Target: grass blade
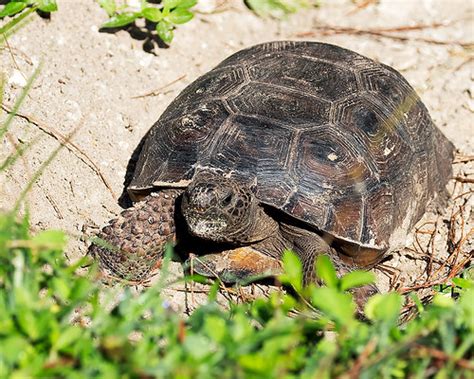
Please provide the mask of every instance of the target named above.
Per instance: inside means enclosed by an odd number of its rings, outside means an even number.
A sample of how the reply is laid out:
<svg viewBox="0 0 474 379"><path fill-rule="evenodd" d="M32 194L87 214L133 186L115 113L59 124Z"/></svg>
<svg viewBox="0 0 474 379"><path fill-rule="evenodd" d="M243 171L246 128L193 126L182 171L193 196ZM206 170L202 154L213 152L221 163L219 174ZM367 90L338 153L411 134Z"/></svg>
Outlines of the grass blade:
<svg viewBox="0 0 474 379"><path fill-rule="evenodd" d="M32 75L28 80L26 85L20 94L13 107L11 112L8 115L4 123L0 128L0 140L4 136L8 129L13 119L18 111L20 107L31 87L34 81L38 75L41 69L42 64L40 64L35 70Z"/></svg>
<svg viewBox="0 0 474 379"><path fill-rule="evenodd" d="M30 15L37 10L36 6L30 8L16 17L11 20L7 23L4 26L0 27L0 35L1 35L5 38L6 38L16 32L20 28L27 24L26 23L18 24L23 21ZM4 42L2 41L0 44L0 46L2 46Z"/></svg>
<svg viewBox="0 0 474 379"><path fill-rule="evenodd" d="M23 156L26 151L30 148L38 141L39 141L39 138L36 138L36 139L21 146L16 148L15 152L9 155L0 165L0 172L4 171L5 170L9 167L13 165L17 160Z"/></svg>
<svg viewBox="0 0 474 379"><path fill-rule="evenodd" d="M31 178L26 186L22 191L20 195L16 201L12 211L13 214L17 213L28 192L29 192L34 184L42 174L43 172L55 158L57 155L72 138L75 133L76 133L78 129L75 129L67 136L65 141L59 145L41 165L38 170L34 174L32 178Z"/></svg>

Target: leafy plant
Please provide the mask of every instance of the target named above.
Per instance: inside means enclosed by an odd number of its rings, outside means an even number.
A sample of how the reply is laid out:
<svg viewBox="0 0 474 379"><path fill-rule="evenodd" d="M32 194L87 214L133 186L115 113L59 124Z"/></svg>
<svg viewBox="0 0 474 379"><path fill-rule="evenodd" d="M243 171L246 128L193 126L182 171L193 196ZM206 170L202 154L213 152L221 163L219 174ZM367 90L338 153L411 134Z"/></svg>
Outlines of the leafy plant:
<svg viewBox="0 0 474 379"><path fill-rule="evenodd" d="M0 11L0 18L3 18L7 16L14 16L22 11L28 7L32 9L32 11L38 10L45 13L51 13L57 10L57 5L56 0L11 0L3 6L3 7Z"/></svg>
<svg viewBox="0 0 474 379"><path fill-rule="evenodd" d="M99 4L107 13L109 17L108 21L102 24L102 28L119 28L131 24L141 17L154 24L156 32L163 42L169 44L173 39L176 25L185 23L191 20L195 16L190 10L197 2L197 0L163 0L157 7L145 0L130 2L118 7L115 0L98 0Z"/></svg>
<svg viewBox="0 0 474 379"><path fill-rule="evenodd" d="M288 15L296 12L301 9L313 7L318 6L319 1L315 0L245 0L246 5L260 17L265 17L282 18Z"/></svg>
<svg viewBox="0 0 474 379"><path fill-rule="evenodd" d="M222 309L213 301L212 290L208 303L198 308L186 319L171 310L161 294L163 287L155 286L136 296L126 287L100 288L94 266L80 275L78 270L85 261L67 264L63 252L67 239L63 232L49 230L30 236L27 216L18 219L10 213L0 216L0 351L0 377L80 377L241 378L254 378L407 377L469 377L474 369L468 359L473 353L473 315L474 294L471 281L463 283L457 303L442 293L414 319L402 327L398 326L398 314L402 299L397 293L378 295L371 299L366 309L370 323L355 318L351 295L342 291L344 278L334 280L331 263L323 259L318 260L317 271L329 281L333 281L332 287L301 286L301 265L296 257L288 252L285 256L285 275L281 278L299 289L294 295L279 292L247 304L232 304L229 310ZM367 281L361 276L357 284ZM321 314L315 317L314 309Z"/></svg>

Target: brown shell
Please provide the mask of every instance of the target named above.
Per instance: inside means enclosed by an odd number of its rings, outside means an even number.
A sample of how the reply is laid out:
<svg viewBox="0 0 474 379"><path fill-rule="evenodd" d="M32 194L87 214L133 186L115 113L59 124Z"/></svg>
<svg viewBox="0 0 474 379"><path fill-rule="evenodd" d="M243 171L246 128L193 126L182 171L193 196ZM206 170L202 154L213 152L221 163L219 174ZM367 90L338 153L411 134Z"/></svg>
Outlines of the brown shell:
<svg viewBox="0 0 474 379"><path fill-rule="evenodd" d="M131 192L158 186L186 186L198 170L212 169L254 184L257 197L263 202L355 246L383 251L402 245L407 232L425 211L428 201L444 188L451 175L453 146L434 125L427 110L413 89L396 70L350 51L333 45L311 42L275 42L258 45L238 52L192 83L174 100L148 134L130 188Z"/></svg>

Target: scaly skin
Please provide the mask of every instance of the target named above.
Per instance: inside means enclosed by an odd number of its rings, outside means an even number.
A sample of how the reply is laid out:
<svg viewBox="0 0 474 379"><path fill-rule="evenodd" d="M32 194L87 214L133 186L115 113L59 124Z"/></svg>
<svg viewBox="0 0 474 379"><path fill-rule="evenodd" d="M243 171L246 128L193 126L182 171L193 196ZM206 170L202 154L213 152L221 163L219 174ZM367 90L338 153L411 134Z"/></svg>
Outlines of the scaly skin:
<svg viewBox="0 0 474 379"><path fill-rule="evenodd" d="M175 205L177 197L181 194L183 190L173 189L163 189L148 196L129 209L123 211L119 217L113 220L99 233L98 237L102 242L98 244L92 244L89 249L89 254L99 261L99 265L106 275L139 282L147 279L151 273L160 263L167 242L175 243L176 239L175 212Z"/></svg>
<svg viewBox="0 0 474 379"><path fill-rule="evenodd" d="M354 267L344 262L336 251L331 247L315 232L277 220L265 212L252 195L247 196L252 200L247 202L239 202L239 197L251 192L241 190L242 184L226 180L224 185L216 180L203 186L205 197L199 192L198 196L190 196L187 188L181 208L178 198L184 191L179 189L163 189L153 193L123 212L118 218L111 221L98 236L104 242L91 245L88 252L97 259L101 268L107 276L120 278L135 282L145 281L160 264L164 249L167 243L176 244L176 220L185 227L180 216L183 211L189 230L193 235L193 226L204 220L204 228L199 229L200 234L208 232L213 235L206 236L209 242L219 242L231 239L237 243L229 250L219 250L219 244L216 244L217 252L201 256L194 264L194 271L209 277L217 276L227 282L245 281L254 276L278 275L281 271L280 262L284 249L292 249L302 260L305 283L318 282L314 272L314 263L318 255L325 254L331 258L339 275L350 272ZM352 290L360 312L369 296L377 292L377 287L370 285ZM240 215L244 215L249 219L242 223L232 220L234 203L244 208ZM230 203L221 201L230 194L232 194ZM216 219L222 220L216 229ZM206 251L197 251L198 255ZM194 192L196 187L191 187Z"/></svg>

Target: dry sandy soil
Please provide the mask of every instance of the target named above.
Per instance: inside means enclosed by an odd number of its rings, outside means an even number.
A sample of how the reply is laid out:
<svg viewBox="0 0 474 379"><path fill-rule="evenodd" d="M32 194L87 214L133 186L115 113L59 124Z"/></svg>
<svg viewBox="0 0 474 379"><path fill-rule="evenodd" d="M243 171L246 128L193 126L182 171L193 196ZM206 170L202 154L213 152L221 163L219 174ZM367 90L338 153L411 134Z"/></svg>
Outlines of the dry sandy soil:
<svg viewBox="0 0 474 379"><path fill-rule="evenodd" d="M256 17L239 0L219 1L200 1L200 11L192 22L179 27L170 48L161 48L154 42L147 41L139 34L123 30L116 33L101 33L98 28L106 18L105 12L92 0L59 0L59 9L49 21L37 17L8 41L9 48L0 51L1 71L5 73L8 83L5 88L4 105L10 107L39 62L44 62L41 71L9 133L1 143L0 159L12 152L16 146L35 139L35 144L13 168L0 176L0 208L8 209L34 173L58 145L61 138L77 129L71 141L48 167L27 196L34 230L59 227L71 236L67 254L71 259L86 253L87 243L83 241L84 230L92 234L91 226L103 224L121 211L118 200L122 192L127 163L134 149L146 132L180 90L234 52L260 42L283 39L324 41L337 44L393 66L404 75L422 97L437 125L455 145L460 155L454 167L455 175L463 180L450 182L451 199L440 213L428 213L420 223L421 233L412 233L413 240L403 252L395 253L385 264L395 277L401 272L396 284L403 287L426 281L447 258L450 253L468 254L473 250L472 229L472 183L473 174L474 136L473 114L474 104L473 65L474 17L472 0L382 0L359 9L350 1L323 1L321 7L301 12L284 21L266 20ZM170 290L169 294L178 308L183 304L183 292ZM381 288L387 289L390 283L386 274L378 271ZM448 240L462 242L462 246L451 245ZM455 220L451 229L449 221L453 213ZM447 229L457 232L453 237ZM172 270L180 271L177 263Z"/></svg>

